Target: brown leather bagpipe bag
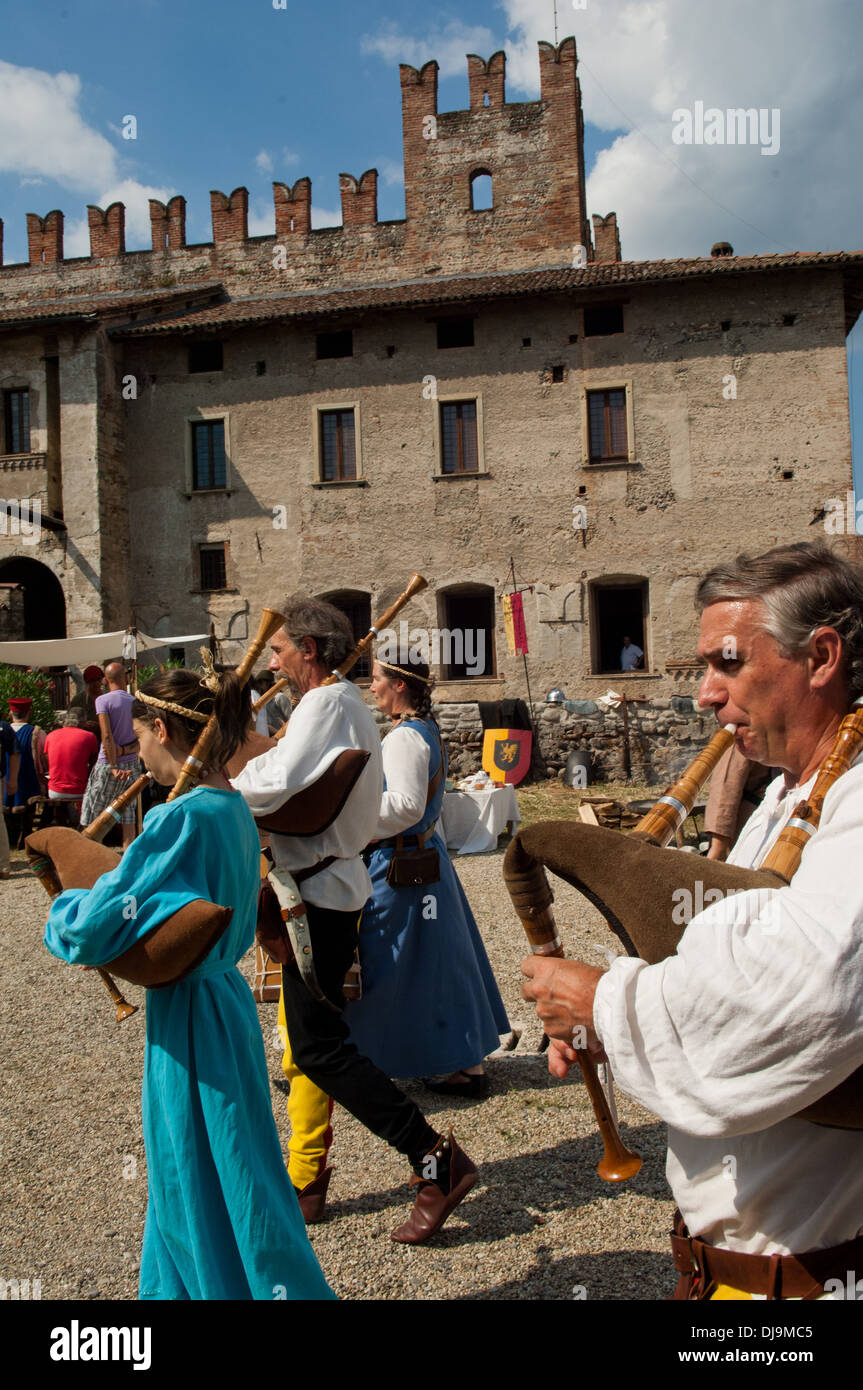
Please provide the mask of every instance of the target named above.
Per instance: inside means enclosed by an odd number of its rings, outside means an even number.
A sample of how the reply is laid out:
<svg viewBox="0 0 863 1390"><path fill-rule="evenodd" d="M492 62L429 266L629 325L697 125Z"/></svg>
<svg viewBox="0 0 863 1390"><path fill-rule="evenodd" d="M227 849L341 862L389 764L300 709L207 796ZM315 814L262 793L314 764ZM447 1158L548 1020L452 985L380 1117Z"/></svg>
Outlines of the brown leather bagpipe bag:
<svg viewBox="0 0 863 1390"><path fill-rule="evenodd" d="M629 954L654 965L675 953L686 924L680 920L681 889L689 890L689 902L712 902L731 893L753 889L786 887L785 881L770 870L750 870L653 845L641 838L600 827L566 821L540 822L519 832L508 849L504 861L504 877L516 908L538 906L538 878L544 866L578 890L600 911ZM832 1091L800 1112L797 1118L832 1127L863 1130L863 1066Z"/></svg>
<svg viewBox="0 0 863 1390"><path fill-rule="evenodd" d="M151 989L167 987L185 978L202 962L223 935L233 917L233 909L199 899L188 904L154 927L132 947L113 960L99 963L122 980ZM98 879L118 866L120 858L115 852L69 828L53 827L28 836L25 845L31 867L45 882L52 869L57 891L92 888Z"/></svg>

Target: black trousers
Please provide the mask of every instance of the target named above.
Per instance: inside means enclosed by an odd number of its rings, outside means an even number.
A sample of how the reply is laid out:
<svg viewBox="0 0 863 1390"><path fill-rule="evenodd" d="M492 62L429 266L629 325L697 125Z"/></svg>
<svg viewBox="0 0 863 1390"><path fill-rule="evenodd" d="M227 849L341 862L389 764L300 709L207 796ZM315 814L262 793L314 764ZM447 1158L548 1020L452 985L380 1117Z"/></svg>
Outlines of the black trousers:
<svg viewBox="0 0 863 1390"><path fill-rule="evenodd" d="M295 1064L308 1078L375 1134L408 1157L415 1169L420 1167L422 1158L436 1146L438 1135L415 1104L380 1070L347 1041L349 1031L341 1012L335 1012L314 998L301 979L296 963L282 969L284 1004L287 1030ZM358 911L341 912L306 904L316 974L323 993L341 1009L344 1005L342 985L357 943Z"/></svg>

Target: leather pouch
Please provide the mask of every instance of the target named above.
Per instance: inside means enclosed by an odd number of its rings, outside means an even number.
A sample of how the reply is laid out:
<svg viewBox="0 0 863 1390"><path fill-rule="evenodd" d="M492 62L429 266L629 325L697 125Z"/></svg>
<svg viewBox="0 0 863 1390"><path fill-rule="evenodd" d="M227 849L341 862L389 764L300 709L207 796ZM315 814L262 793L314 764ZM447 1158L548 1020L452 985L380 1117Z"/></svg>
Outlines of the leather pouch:
<svg viewBox="0 0 863 1390"><path fill-rule="evenodd" d="M437 883L440 878L440 865L439 854L436 849L421 848L405 850L397 847L392 857L387 871L386 880L389 885L411 887Z"/></svg>

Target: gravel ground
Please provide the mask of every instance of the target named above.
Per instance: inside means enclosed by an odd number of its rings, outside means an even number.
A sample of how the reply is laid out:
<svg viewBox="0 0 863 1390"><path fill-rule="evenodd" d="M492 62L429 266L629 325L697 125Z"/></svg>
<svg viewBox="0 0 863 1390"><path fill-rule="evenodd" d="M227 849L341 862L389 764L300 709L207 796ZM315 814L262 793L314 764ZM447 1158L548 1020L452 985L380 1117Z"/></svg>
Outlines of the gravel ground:
<svg viewBox="0 0 863 1390"><path fill-rule="evenodd" d="M337 1107L328 1220L309 1231L324 1272L337 1294L347 1299L646 1299L667 1297L674 1285L667 1239L672 1205L664 1179L664 1128L638 1106L617 1094L624 1137L645 1159L638 1177L614 1189L601 1181L594 1170L602 1149L583 1084L551 1080L539 1048L541 1028L517 991L526 943L501 880L502 853L455 860L491 958L515 1034L488 1064L494 1093L481 1103L434 1096L414 1081L404 1086L439 1129L454 1123L458 1139L482 1168L478 1183L429 1247L396 1246L388 1236L409 1209L407 1163ZM142 1015L116 1026L113 1007L98 979L55 961L40 945L47 898L21 859L14 860L12 880L0 884L0 1021L4 1066L0 1144L3 1229L0 1239L0 1279L41 1279L42 1299L135 1299L148 1184L139 1117L144 1032ZM599 915L571 889L558 882L556 912L568 953L601 965L605 947L617 945ZM285 1146L288 1136L279 1053L274 1044L276 1005L260 1005L259 1012L269 1057L275 1118ZM143 991L129 987L128 998L143 1004ZM240 967L252 978L252 952Z"/></svg>

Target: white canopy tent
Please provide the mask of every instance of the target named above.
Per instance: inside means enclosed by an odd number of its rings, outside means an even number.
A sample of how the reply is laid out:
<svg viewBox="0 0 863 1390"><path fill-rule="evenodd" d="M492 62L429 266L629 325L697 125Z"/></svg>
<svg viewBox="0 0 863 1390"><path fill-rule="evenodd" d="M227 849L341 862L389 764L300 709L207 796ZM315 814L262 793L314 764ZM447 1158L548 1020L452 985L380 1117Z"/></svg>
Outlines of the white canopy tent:
<svg viewBox="0 0 863 1390"><path fill-rule="evenodd" d="M138 630L133 634L126 629L111 632L71 638L42 641L14 642L0 642L0 663L28 667L58 667L74 665L82 668L89 664L100 664L123 656L130 661L136 658L135 645L138 655L168 647L180 647L192 644L203 644L209 641L208 633L188 635L152 637Z"/></svg>

